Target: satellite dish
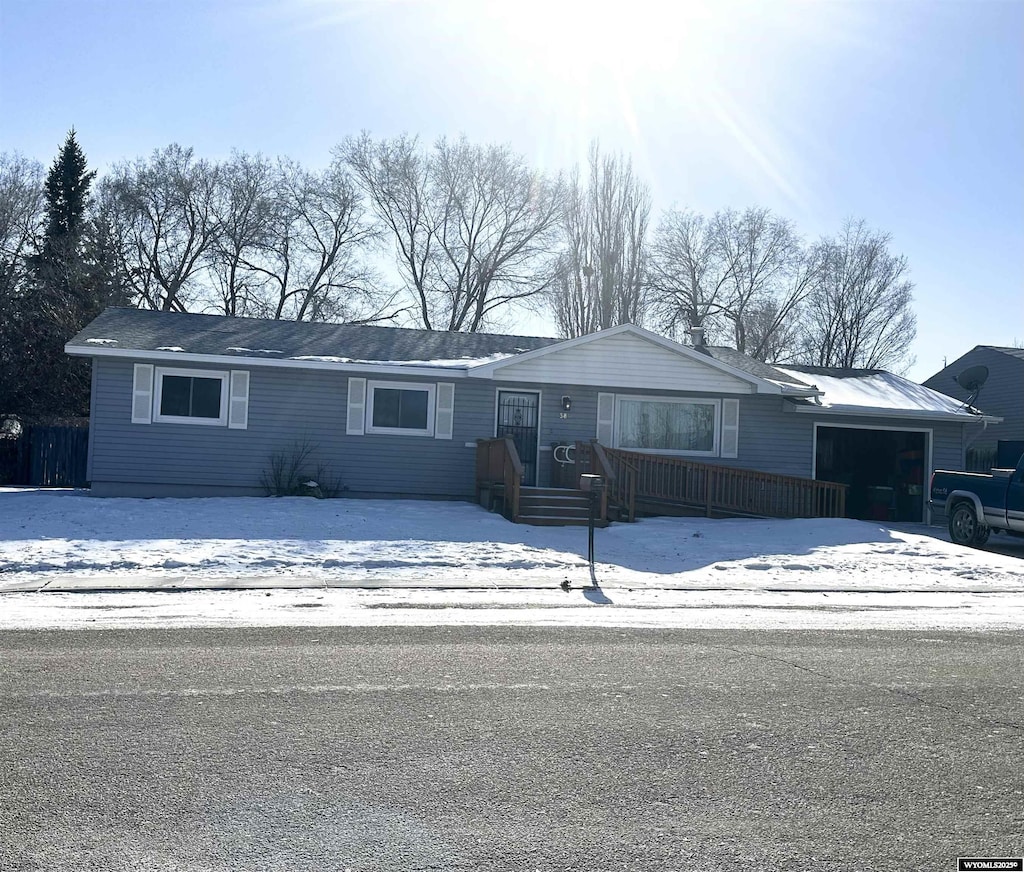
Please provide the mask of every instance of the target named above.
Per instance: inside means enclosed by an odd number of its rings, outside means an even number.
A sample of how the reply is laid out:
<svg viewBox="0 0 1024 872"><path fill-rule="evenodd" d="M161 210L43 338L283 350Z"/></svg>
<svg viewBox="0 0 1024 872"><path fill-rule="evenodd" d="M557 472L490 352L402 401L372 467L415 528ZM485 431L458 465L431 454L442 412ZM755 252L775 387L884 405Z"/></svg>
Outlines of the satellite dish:
<svg viewBox="0 0 1024 872"><path fill-rule="evenodd" d="M988 368L983 365L970 367L955 377L955 381L965 390L973 394L980 390L980 389L987 379L989 374Z"/></svg>

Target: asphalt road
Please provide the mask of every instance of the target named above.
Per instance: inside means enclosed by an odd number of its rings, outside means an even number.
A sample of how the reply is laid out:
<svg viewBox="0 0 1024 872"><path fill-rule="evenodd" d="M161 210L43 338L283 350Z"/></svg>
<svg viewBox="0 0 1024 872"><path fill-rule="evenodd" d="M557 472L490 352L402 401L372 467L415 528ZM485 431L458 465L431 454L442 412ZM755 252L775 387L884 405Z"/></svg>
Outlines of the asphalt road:
<svg viewBox="0 0 1024 872"><path fill-rule="evenodd" d="M1024 850L1024 743L1022 736L1024 649L1020 635L454 628L49 632L0 633L0 869L5 870L716 870L953 870L957 855L1021 855Z"/></svg>

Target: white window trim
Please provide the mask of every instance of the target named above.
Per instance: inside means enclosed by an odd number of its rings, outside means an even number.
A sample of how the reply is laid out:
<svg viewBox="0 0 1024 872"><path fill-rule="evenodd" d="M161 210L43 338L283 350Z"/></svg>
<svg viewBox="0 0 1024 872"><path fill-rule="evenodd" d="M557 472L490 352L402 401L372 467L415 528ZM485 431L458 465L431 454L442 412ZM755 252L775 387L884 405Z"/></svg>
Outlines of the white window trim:
<svg viewBox="0 0 1024 872"><path fill-rule="evenodd" d="M434 437L435 420L436 383L376 381L368 380L366 386L365 413L365 434L374 435L389 435ZM415 429L384 427L373 427L374 396L377 388L402 390L407 391L422 391L428 393L427 412L427 427L423 429Z"/></svg>
<svg viewBox="0 0 1024 872"><path fill-rule="evenodd" d="M621 450L672 456L684 456L715 457L719 456L721 440L721 400L715 399L676 397L660 395L617 395L615 397L614 434L614 447L620 448L620 423L622 419L620 408L622 401L634 401L668 403L683 405L711 405L714 409L714 422L713 445L711 451L641 448L625 448Z"/></svg>
<svg viewBox="0 0 1024 872"><path fill-rule="evenodd" d="M229 402L229 371L160 367L156 367L154 375L153 423L166 423L208 426L227 426ZM160 411L162 398L162 385L164 375L217 379L221 381L220 407L218 419L186 416L161 415Z"/></svg>

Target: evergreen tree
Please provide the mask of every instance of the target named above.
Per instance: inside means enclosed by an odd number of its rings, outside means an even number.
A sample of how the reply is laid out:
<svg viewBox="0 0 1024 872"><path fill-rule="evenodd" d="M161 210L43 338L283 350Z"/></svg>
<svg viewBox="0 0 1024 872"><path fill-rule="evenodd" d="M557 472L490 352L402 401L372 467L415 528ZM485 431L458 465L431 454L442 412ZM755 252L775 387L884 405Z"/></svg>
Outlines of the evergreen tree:
<svg viewBox="0 0 1024 872"><path fill-rule="evenodd" d="M88 170L85 156L72 129L52 164L44 183L45 227L28 262L27 277L3 326L5 335L0 338L7 346L9 354L9 377L14 377L4 409L36 420L80 416L88 413L89 373L88 363L66 356L63 345L110 302L119 302L116 287L107 274L101 236L88 217L90 189L96 172Z"/></svg>
<svg viewBox="0 0 1024 872"><path fill-rule="evenodd" d="M88 171L86 158L77 140L75 131L72 127L52 166L45 182L47 221L41 253L43 257L60 257L65 254L68 246L75 247L80 240L86 221L86 213L91 185L96 175L96 171Z"/></svg>

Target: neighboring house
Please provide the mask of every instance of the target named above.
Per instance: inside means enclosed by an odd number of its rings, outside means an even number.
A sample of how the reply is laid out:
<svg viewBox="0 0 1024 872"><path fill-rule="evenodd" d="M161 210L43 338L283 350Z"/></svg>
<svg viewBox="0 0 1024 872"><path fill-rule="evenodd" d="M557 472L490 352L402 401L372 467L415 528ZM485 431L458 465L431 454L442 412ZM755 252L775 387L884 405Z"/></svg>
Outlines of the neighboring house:
<svg viewBox="0 0 1024 872"><path fill-rule="evenodd" d="M965 403L974 398L974 403L989 413L1003 419L1001 423L991 425L977 434L968 451L969 468L985 469L994 465L1013 469L1024 450L1024 349L979 345L925 381L924 385ZM988 377L976 395L962 387L956 378L966 371L982 365L988 369Z"/></svg>
<svg viewBox="0 0 1024 872"><path fill-rule="evenodd" d="M961 468L965 443L982 427L983 416L942 395L886 372L772 368L727 348L682 345L628 324L572 340L262 320L113 308L105 311L67 344L67 353L93 358L89 476L93 493L102 496L258 495L271 455L305 439L354 496L405 496L474 499L476 439L512 435L522 458L526 485L549 485L559 480L553 449L560 443L597 438L604 445L780 474L851 484L848 505L853 516L919 520L924 514L924 485L931 467Z"/></svg>

